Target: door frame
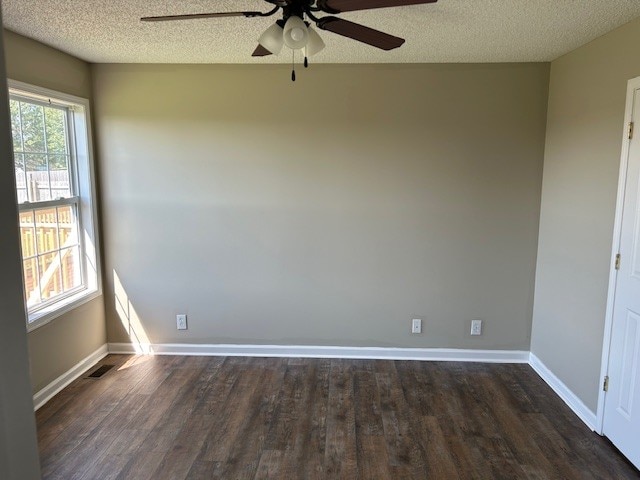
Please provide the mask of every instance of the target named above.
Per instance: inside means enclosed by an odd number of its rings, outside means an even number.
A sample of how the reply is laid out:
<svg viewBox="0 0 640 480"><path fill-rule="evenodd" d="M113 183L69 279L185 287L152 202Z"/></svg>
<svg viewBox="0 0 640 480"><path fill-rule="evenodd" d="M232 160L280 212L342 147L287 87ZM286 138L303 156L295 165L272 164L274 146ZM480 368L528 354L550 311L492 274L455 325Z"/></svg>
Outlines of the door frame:
<svg viewBox="0 0 640 480"><path fill-rule="evenodd" d="M627 86L622 145L614 224L607 298L605 316L604 332L600 376L598 400L596 418L596 431L602 436L604 432L605 394L603 387L604 378L608 373L613 321L614 304L616 291L617 271L615 267L616 256L619 252L621 240L621 236L623 209L626 186L629 153L631 141L628 137L628 126L631 121L635 90L640 88L640 76L628 81Z"/></svg>

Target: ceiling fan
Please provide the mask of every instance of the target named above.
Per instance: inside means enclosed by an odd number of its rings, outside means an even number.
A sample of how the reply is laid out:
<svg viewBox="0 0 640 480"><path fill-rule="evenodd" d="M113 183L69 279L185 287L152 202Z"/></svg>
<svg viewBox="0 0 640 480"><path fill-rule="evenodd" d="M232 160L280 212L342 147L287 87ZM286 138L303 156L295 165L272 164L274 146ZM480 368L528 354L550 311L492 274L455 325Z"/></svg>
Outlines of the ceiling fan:
<svg viewBox="0 0 640 480"><path fill-rule="evenodd" d="M387 51L400 47L406 40L335 16L344 12L421 4L437 3L437 0L263 0L274 7L266 12L253 11L222 12L142 17L140 21L149 22L230 17L266 17L274 15L282 9L282 18L278 20L261 35L252 56L259 57L280 53L284 44L293 50L305 49L305 68L308 64L306 56L311 56L324 49L324 43L318 34L311 27L309 20L319 28ZM319 18L315 14L330 14ZM295 80L295 70L292 74L292 80Z"/></svg>

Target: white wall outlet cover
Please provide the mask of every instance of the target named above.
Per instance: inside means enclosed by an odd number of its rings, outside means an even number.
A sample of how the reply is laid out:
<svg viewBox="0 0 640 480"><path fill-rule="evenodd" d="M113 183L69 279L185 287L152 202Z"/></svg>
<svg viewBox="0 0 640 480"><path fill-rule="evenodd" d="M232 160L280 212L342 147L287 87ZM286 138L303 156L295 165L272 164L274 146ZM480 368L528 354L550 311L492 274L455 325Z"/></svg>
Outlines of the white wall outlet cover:
<svg viewBox="0 0 640 480"><path fill-rule="evenodd" d="M422 332L422 320L420 319L413 319L412 322L412 330L411 330L413 334L417 334Z"/></svg>
<svg viewBox="0 0 640 480"><path fill-rule="evenodd" d="M473 335L481 335L482 333L482 320L472 320L471 323L471 329L470 334Z"/></svg>
<svg viewBox="0 0 640 480"><path fill-rule="evenodd" d="M187 330L187 315L185 314L178 314L177 316L176 314L176 319L177 329L180 330Z"/></svg>

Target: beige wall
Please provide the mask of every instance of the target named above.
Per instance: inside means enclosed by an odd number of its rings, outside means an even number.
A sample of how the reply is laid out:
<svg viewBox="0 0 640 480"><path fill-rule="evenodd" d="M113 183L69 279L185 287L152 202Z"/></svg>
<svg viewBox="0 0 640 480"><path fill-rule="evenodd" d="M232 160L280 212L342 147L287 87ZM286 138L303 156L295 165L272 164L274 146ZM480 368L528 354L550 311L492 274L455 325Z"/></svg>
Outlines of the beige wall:
<svg viewBox="0 0 640 480"><path fill-rule="evenodd" d="M0 164L0 223L2 227L0 258L0 323L2 330L0 337L0 478L8 480L34 480L40 477L35 425L29 379L27 345L23 299L23 292L20 281L21 273L17 223L17 212L15 204L15 185L11 162L3 161ZM5 159L11 158L10 139L10 128L4 64L5 62L2 37L0 40L0 158Z"/></svg>
<svg viewBox="0 0 640 480"><path fill-rule="evenodd" d="M313 65L292 84L286 66L97 65L93 71L98 146L102 178L108 337L111 342L127 342L130 320L138 337L154 342L291 344L509 349L529 349L548 81L548 64L502 64L498 65ZM471 318L485 319L484 336L473 338L467 335ZM189 331L178 333L175 327L175 313L189 314ZM411 317L424 317L424 334L409 334ZM114 288L127 313L117 315Z"/></svg>
<svg viewBox="0 0 640 480"><path fill-rule="evenodd" d="M3 30L8 78L21 81L35 85L86 98L91 98L91 79L89 65L85 62L51 47L8 30Z"/></svg>
<svg viewBox="0 0 640 480"><path fill-rule="evenodd" d="M31 369L32 389L36 392L67 371L106 342L103 298L99 297L77 309L58 318L47 325L28 334ZM8 78L82 97L91 99L91 74L89 64L35 41L6 30L4 34Z"/></svg>
<svg viewBox="0 0 640 480"><path fill-rule="evenodd" d="M31 365L32 385L34 393L42 389L55 379L106 343L106 333L104 315L103 297L99 297L82 305L28 334L29 354Z"/></svg>
<svg viewBox="0 0 640 480"><path fill-rule="evenodd" d="M627 80L640 75L640 58L636 51L640 41L640 18L552 62L551 72L535 300L532 336L532 351L595 413L597 402L610 255L622 137Z"/></svg>

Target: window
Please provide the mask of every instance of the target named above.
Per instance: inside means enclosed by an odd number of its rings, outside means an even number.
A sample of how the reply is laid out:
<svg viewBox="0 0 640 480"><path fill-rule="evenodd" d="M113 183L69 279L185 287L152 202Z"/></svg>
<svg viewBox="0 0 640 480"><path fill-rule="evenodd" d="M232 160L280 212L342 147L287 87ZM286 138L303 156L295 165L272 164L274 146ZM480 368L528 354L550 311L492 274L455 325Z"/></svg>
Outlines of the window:
<svg viewBox="0 0 640 480"><path fill-rule="evenodd" d="M23 267L23 280L29 330L37 327L99 294L99 269L95 212L94 186L89 124L89 106L86 100L9 80L10 106L16 186Z"/></svg>

